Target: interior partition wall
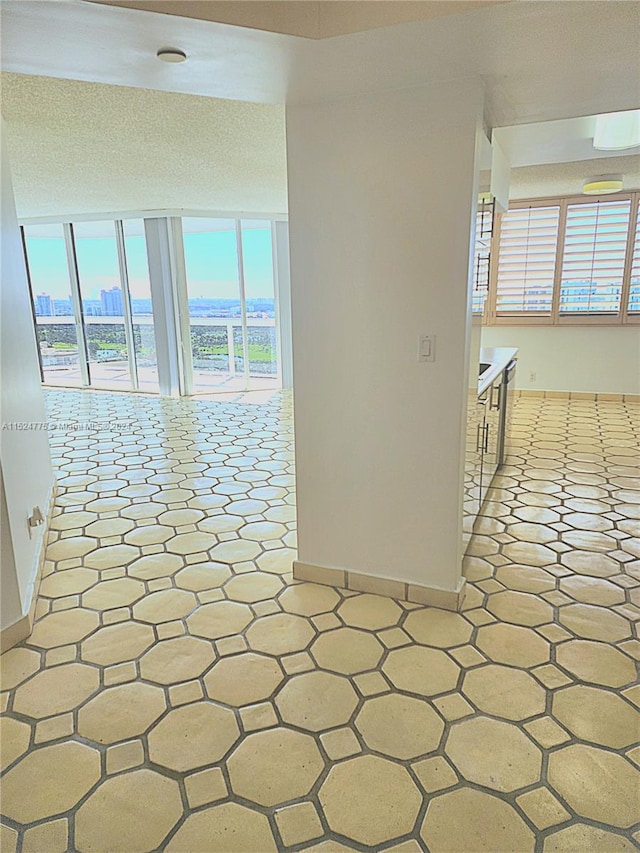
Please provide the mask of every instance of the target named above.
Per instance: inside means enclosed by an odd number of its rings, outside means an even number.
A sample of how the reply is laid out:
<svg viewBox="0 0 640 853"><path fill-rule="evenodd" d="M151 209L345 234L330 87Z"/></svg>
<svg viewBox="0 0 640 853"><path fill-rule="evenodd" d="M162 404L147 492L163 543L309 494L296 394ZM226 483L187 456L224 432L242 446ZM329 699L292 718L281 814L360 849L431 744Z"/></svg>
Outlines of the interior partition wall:
<svg viewBox="0 0 640 853"><path fill-rule="evenodd" d="M51 385L156 392L166 395L199 394L274 389L291 385L288 253L288 224L283 219L194 215L181 217L155 215L147 218L85 219L62 223L24 223L23 240L28 268L43 382Z"/></svg>

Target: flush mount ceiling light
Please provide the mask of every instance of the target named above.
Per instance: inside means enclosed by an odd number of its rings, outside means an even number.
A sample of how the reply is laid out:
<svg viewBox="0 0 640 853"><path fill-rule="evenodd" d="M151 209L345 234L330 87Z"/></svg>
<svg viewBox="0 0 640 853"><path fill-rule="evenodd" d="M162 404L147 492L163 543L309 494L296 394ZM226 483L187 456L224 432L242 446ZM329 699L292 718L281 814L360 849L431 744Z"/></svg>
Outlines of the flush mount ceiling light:
<svg viewBox="0 0 640 853"><path fill-rule="evenodd" d="M623 183L620 178L608 177L603 177L585 182L583 186L583 194L590 195L604 195L618 192L622 189Z"/></svg>
<svg viewBox="0 0 640 853"><path fill-rule="evenodd" d="M181 63L187 60L187 54L181 50L173 48L160 48L157 53L157 58L162 61L168 63Z"/></svg>
<svg viewBox="0 0 640 853"><path fill-rule="evenodd" d="M594 148L600 150L620 150L640 145L640 110L629 110L631 111L617 112L596 116L596 122L593 143Z"/></svg>

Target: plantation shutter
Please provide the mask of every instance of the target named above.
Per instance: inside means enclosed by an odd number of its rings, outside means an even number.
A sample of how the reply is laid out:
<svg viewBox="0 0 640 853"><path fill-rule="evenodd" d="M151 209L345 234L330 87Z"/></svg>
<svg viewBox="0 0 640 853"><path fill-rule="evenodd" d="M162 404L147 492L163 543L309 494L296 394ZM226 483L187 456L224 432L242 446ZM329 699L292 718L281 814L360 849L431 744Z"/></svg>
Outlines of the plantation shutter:
<svg viewBox="0 0 640 853"><path fill-rule="evenodd" d="M631 200L621 200L568 204L561 281L559 309L561 314L589 313L614 314L619 312L623 279Z"/></svg>
<svg viewBox="0 0 640 853"><path fill-rule="evenodd" d="M631 270L631 276L629 297L628 310L629 314L640 314L640 205L638 205L638 211L635 226L635 235L633 252Z"/></svg>
<svg viewBox="0 0 640 853"><path fill-rule="evenodd" d="M513 315L533 313L539 316L550 315L552 310L554 278L560 213L560 205L516 208L504 213L501 219L496 299L496 315Z"/></svg>

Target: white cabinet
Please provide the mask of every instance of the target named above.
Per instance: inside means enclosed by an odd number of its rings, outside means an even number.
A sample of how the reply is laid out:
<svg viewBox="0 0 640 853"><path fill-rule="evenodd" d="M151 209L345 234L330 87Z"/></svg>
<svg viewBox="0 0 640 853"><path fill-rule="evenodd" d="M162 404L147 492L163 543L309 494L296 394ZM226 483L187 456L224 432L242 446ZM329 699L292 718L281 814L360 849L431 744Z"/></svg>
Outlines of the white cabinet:
<svg viewBox="0 0 640 853"><path fill-rule="evenodd" d="M502 395L502 373L486 391L487 399L484 407L484 419L481 449L482 453L482 476L481 505L486 498L499 464L498 452L499 446L500 415Z"/></svg>
<svg viewBox="0 0 640 853"><path fill-rule="evenodd" d="M469 401L468 411L465 456L464 502L463 509L463 541L465 549L468 545L476 519L486 498L499 464L501 408L505 399L503 392L503 375L501 372L489 387L478 396L476 401Z"/></svg>
<svg viewBox="0 0 640 853"><path fill-rule="evenodd" d="M463 506L463 544L465 551L473 532L473 527L481 505L482 483L482 451L481 446L483 438L484 416L484 402L475 395L468 401L467 418L467 427L465 449L464 489Z"/></svg>

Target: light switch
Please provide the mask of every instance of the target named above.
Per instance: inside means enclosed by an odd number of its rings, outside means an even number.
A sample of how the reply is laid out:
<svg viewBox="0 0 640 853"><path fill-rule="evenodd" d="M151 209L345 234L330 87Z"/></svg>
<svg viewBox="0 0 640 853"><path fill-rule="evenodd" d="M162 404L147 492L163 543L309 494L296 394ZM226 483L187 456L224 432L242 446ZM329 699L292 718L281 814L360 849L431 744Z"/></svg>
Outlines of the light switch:
<svg viewBox="0 0 640 853"><path fill-rule="evenodd" d="M435 362L435 335L420 335L419 339L418 356L418 362Z"/></svg>

